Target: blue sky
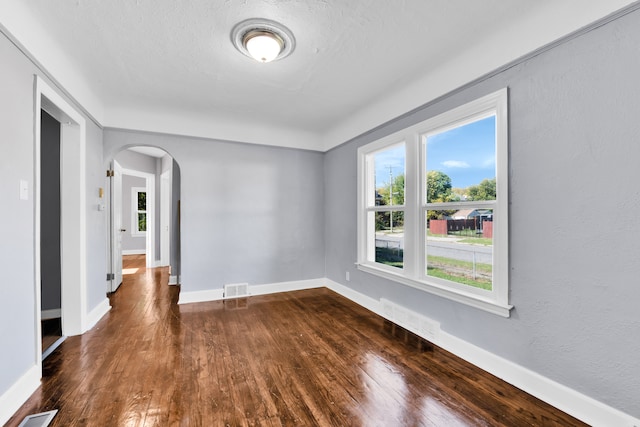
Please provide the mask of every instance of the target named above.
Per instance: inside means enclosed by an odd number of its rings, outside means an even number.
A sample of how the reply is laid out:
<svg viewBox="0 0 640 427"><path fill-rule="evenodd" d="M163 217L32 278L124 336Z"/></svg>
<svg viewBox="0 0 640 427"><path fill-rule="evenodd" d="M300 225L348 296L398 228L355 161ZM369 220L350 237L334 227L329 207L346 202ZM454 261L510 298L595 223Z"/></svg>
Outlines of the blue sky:
<svg viewBox="0 0 640 427"><path fill-rule="evenodd" d="M490 179L495 177L495 116L491 116L481 120L431 136L427 140L427 170L440 170L445 173L451 178L453 187L464 188L479 183L484 179ZM380 152L375 155L376 188L387 185L389 181L389 166L392 166L393 177L404 173L404 146L397 146Z"/></svg>

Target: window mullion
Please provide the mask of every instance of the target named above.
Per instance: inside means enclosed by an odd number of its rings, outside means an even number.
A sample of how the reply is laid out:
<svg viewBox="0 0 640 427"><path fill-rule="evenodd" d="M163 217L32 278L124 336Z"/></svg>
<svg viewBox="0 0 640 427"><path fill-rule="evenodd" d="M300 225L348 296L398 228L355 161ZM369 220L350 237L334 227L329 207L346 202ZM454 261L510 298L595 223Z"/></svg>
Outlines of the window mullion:
<svg viewBox="0 0 640 427"><path fill-rule="evenodd" d="M405 190L405 223L404 242L405 246L404 257L404 267L405 275L415 278L419 275L420 255L419 247L420 245L420 230L419 219L420 201L419 194L420 190L419 181L419 146L417 133L414 132L406 136L406 157Z"/></svg>

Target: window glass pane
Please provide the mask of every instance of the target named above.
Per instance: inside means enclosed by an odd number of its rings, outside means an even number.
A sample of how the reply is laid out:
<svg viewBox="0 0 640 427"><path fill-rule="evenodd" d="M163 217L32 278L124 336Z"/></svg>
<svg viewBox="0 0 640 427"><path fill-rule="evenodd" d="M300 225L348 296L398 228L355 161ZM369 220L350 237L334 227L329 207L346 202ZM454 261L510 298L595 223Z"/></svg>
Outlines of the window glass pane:
<svg viewBox="0 0 640 427"><path fill-rule="evenodd" d="M146 211L146 192L138 192L138 210L141 211Z"/></svg>
<svg viewBox="0 0 640 427"><path fill-rule="evenodd" d="M404 187L405 179L405 148L404 144L399 144L372 154L374 167L374 188L369 191L374 191L375 206L381 206L404 205L405 191Z"/></svg>
<svg viewBox="0 0 640 427"><path fill-rule="evenodd" d="M138 213L138 231L143 232L141 231L146 231L146 213Z"/></svg>
<svg viewBox="0 0 640 427"><path fill-rule="evenodd" d="M403 268L404 234L403 235L404 217L404 212L400 211L393 212L391 211L384 211L382 212L375 212L375 262L384 264L399 268Z"/></svg>
<svg viewBox="0 0 640 427"><path fill-rule="evenodd" d="M426 275L452 281L458 283L488 290L492 290L493 236L493 209L474 208L455 211L445 210L428 210L426 216L427 225L426 248Z"/></svg>
<svg viewBox="0 0 640 427"><path fill-rule="evenodd" d="M495 150L496 132L496 119L494 115L426 137L426 173L427 177L426 198L427 203L458 201L491 200L496 200L496 154Z"/></svg>

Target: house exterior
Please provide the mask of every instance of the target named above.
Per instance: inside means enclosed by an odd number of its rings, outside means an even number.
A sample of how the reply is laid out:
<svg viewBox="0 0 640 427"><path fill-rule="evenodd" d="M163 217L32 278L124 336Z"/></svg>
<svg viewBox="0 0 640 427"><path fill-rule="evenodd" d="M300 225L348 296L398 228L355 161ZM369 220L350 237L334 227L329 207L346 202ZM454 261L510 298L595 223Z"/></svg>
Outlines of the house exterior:
<svg viewBox="0 0 640 427"><path fill-rule="evenodd" d="M636 233L605 230L599 224L615 205L630 225L640 204L637 187L640 125L640 87L638 83L640 34L640 8L634 3L578 32L474 82L464 82L457 90L413 110L399 121L415 123L501 88L509 88L510 221L509 234L509 284L512 315L506 318L359 270L353 265L356 258L356 148L396 130L400 122L394 119L327 150L305 150L172 134L157 130L132 130L105 127L21 45L20 38L30 34L12 34L0 14L0 41L0 182L3 226L0 262L3 280L0 286L0 423L5 421L37 388L41 374L38 346L36 267L40 254L38 244L37 143L33 141L41 102L53 101L56 111L72 120L63 143L63 193L68 249L62 256L75 267L68 271L78 290L70 295L69 334L84 334L110 309L106 297L108 216L99 193L109 185L104 173L117 154L130 146L147 145L166 149L180 167L181 303L218 299L227 283L272 284L279 289L328 286L384 316L381 299L393 297L395 303L438 322L442 327L437 344L592 425L640 426L640 287L636 286L639 249ZM543 204L563 213L590 210L588 215L562 215L554 218L554 226L531 230ZM460 211L453 216L483 216L482 211Z"/></svg>
<svg viewBox="0 0 640 427"><path fill-rule="evenodd" d="M451 217L451 219L470 219L477 218L488 219L492 217L492 214L490 210L482 209L465 209L455 212Z"/></svg>

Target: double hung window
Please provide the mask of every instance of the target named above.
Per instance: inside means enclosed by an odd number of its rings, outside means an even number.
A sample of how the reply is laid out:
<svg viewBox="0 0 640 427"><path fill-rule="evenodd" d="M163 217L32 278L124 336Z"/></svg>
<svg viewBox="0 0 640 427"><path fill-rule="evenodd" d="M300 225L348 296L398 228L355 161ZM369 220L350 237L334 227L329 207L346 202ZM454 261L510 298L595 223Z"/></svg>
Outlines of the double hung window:
<svg viewBox="0 0 640 427"><path fill-rule="evenodd" d="M360 148L358 152L358 268L380 276L507 317L511 308L508 302L508 173L507 88L405 129Z"/></svg>
<svg viewBox="0 0 640 427"><path fill-rule="evenodd" d="M132 235L145 235L147 228L147 211L146 192L146 188L142 187L132 187L132 200L131 204L132 212Z"/></svg>

